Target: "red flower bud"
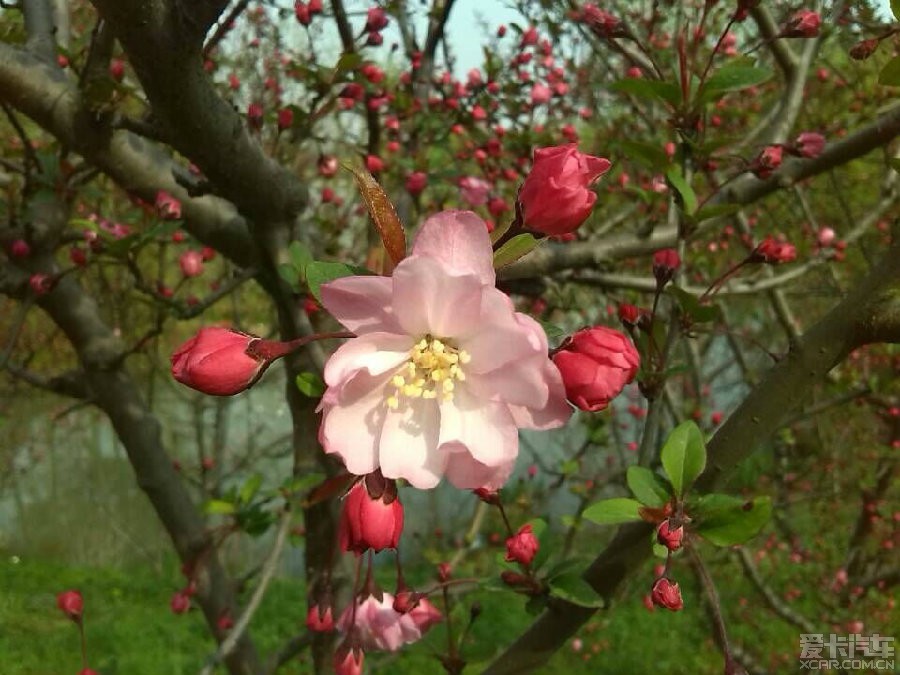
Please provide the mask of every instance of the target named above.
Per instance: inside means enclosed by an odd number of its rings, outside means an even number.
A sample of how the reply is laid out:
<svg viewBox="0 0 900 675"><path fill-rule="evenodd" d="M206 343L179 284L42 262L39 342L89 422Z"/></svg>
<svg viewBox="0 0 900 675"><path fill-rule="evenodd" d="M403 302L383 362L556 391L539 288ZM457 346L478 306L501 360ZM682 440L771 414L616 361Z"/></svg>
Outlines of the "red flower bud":
<svg viewBox="0 0 900 675"><path fill-rule="evenodd" d="M159 190L156 195L155 202L155 206L158 217L165 220L175 220L180 219L182 215L181 204L177 199L165 191Z"/></svg>
<svg viewBox="0 0 900 675"><path fill-rule="evenodd" d="M767 236L751 253L749 257L750 262L770 264L777 264L791 262L795 260L797 256L796 249L792 244L785 242L778 242L772 236Z"/></svg>
<svg viewBox="0 0 900 675"><path fill-rule="evenodd" d="M525 524L520 528L516 534L506 540L506 553L505 560L508 562L516 562L522 565L529 565L532 561L539 549L539 542L533 531L532 524Z"/></svg>
<svg viewBox="0 0 900 675"><path fill-rule="evenodd" d="M420 195L427 185L427 174L420 171L410 173L406 180L406 188L409 193L414 196Z"/></svg>
<svg viewBox="0 0 900 675"><path fill-rule="evenodd" d="M283 108L278 111L277 118L277 126L279 131L283 131L292 127L294 118L294 111L290 108Z"/></svg>
<svg viewBox="0 0 900 675"><path fill-rule="evenodd" d="M867 39L858 43L851 48L849 53L851 57L856 60L866 60L876 51L880 43L879 39Z"/></svg>
<svg viewBox="0 0 900 675"><path fill-rule="evenodd" d="M189 278L201 275L203 271L203 255L199 252L194 250L190 250L183 253L179 258L179 265L184 276Z"/></svg>
<svg viewBox="0 0 900 675"><path fill-rule="evenodd" d="M642 313L642 310L634 305L623 303L618 306L617 312L619 320L627 327L633 327L637 325Z"/></svg>
<svg viewBox="0 0 900 675"><path fill-rule="evenodd" d="M367 21L364 28L365 33L366 32L382 31L388 24L388 17L384 9L380 7L372 7L367 10Z"/></svg>
<svg viewBox="0 0 900 675"><path fill-rule="evenodd" d="M335 626L332 607L330 605L323 607L318 604L309 607L306 619L306 625L309 630L316 632L330 632L334 630Z"/></svg>
<svg viewBox="0 0 900 675"><path fill-rule="evenodd" d="M437 565L437 575L438 579L441 583L445 583L452 578L452 566L447 562L442 562Z"/></svg>
<svg viewBox="0 0 900 675"><path fill-rule="evenodd" d="M664 577L656 581L652 587L651 596L654 605L666 608L672 611L677 611L683 609L683 602L679 586L677 582L672 582L667 578Z"/></svg>
<svg viewBox="0 0 900 675"><path fill-rule="evenodd" d="M29 256L31 251L29 244L24 239L16 239L11 242L8 249L11 257L18 258L24 258Z"/></svg>
<svg viewBox="0 0 900 675"><path fill-rule="evenodd" d="M342 550L360 554L370 549L376 552L388 548L396 549L402 532L404 516L402 505L397 495L396 482L384 478L378 470L354 485L344 499L339 528L339 539Z"/></svg>
<svg viewBox="0 0 900 675"><path fill-rule="evenodd" d="M294 7L295 17L298 22L299 23L304 26L309 26L311 22L311 18L312 14L308 5L301 0L296 0Z"/></svg>
<svg viewBox="0 0 900 675"><path fill-rule="evenodd" d="M172 595L170 602L170 608L173 613L178 614L185 614L190 608L191 604L191 600L189 595L181 590Z"/></svg>
<svg viewBox="0 0 900 675"><path fill-rule="evenodd" d="M610 168L608 160L579 152L575 144L535 149L533 167L520 188L518 199L522 207L525 226L530 230L548 235L558 235L574 232L589 216L598 196L588 187Z"/></svg>
<svg viewBox="0 0 900 675"><path fill-rule="evenodd" d="M562 375L568 399L583 411L602 411L634 378L640 365L640 357L636 349L625 335L618 331L604 326L597 326L578 331L565 342L552 359Z"/></svg>
<svg viewBox="0 0 900 675"><path fill-rule="evenodd" d="M252 129L259 130L263 124L263 120L264 110L262 105L258 103L252 103L248 105L247 113L248 123Z"/></svg>
<svg viewBox="0 0 900 675"><path fill-rule="evenodd" d="M802 157L809 158L816 158L822 153L825 143L825 138L821 134L814 132L802 132L795 140L791 150Z"/></svg>
<svg viewBox="0 0 900 675"><path fill-rule="evenodd" d="M780 34L781 37L795 37L810 38L815 37L819 34L819 30L821 23L821 17L817 12L805 9L801 9L795 13L783 28Z"/></svg>
<svg viewBox="0 0 900 675"><path fill-rule="evenodd" d="M384 161L379 156L368 154L365 160L366 169L373 174L383 171L385 167Z"/></svg>
<svg viewBox="0 0 900 675"><path fill-rule="evenodd" d="M42 296L50 292L55 285L56 281L54 278L48 275L40 273L35 273L29 277L29 285L35 296Z"/></svg>
<svg viewBox="0 0 900 675"><path fill-rule="evenodd" d="M113 80L119 82L123 79L125 70L124 63L121 59L112 59L109 66L109 73Z"/></svg>
<svg viewBox="0 0 900 675"><path fill-rule="evenodd" d="M69 256L72 263L81 268L87 264L87 255L84 249L83 249L78 246L72 246L69 251Z"/></svg>
<svg viewBox="0 0 900 675"><path fill-rule="evenodd" d="M338 649L335 653L334 660L334 665L335 675L362 675L363 671L364 653L360 647L351 646L345 641Z"/></svg>
<svg viewBox="0 0 900 675"><path fill-rule="evenodd" d="M66 614L69 618L77 623L81 621L83 610L83 598L79 591L75 590L68 590L57 594L57 607Z"/></svg>
<svg viewBox="0 0 900 675"><path fill-rule="evenodd" d="M662 249L654 253L653 258L653 273L659 287L663 287L673 278L674 274L680 266L680 257L675 249Z"/></svg>
<svg viewBox="0 0 900 675"><path fill-rule="evenodd" d="M664 546L670 551L678 550L681 546L684 533L683 526L679 525L676 529L671 527L671 521L667 519L660 524L657 530L657 539L660 544Z"/></svg>
<svg viewBox="0 0 900 675"><path fill-rule="evenodd" d="M259 355L251 352L250 347L261 340L259 338L221 327L204 327L174 352L171 358L173 377L183 384L207 394L225 396L236 394L246 389L256 381L268 364L267 360Z"/></svg>
<svg viewBox="0 0 900 675"><path fill-rule="evenodd" d="M781 146L774 145L765 147L752 163L749 168L759 179L766 179L776 170L781 166L783 151Z"/></svg>

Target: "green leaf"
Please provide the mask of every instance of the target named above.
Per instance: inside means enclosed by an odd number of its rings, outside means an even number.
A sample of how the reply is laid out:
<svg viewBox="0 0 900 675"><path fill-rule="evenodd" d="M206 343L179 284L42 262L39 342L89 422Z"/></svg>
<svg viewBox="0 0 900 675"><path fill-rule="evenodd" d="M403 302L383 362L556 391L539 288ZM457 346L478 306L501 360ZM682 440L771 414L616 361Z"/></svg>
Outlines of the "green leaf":
<svg viewBox="0 0 900 675"><path fill-rule="evenodd" d="M299 391L309 398L317 398L321 397L325 390L325 385L322 379L316 373L310 372L302 372L296 376L295 383Z"/></svg>
<svg viewBox="0 0 900 675"><path fill-rule="evenodd" d="M894 56L884 67L880 72L878 80L880 84L890 86L900 86L900 56Z"/></svg>
<svg viewBox="0 0 900 675"><path fill-rule="evenodd" d="M584 510L583 515L585 519L598 524L615 524L642 520L639 511L641 503L633 499L625 498L613 498L594 503Z"/></svg>
<svg viewBox="0 0 900 675"><path fill-rule="evenodd" d="M369 270L363 268L342 263L319 261L314 260L308 263L306 267L306 277L310 292L314 296L317 301L321 302L320 290L322 284L345 276L364 275L370 274Z"/></svg>
<svg viewBox="0 0 900 675"><path fill-rule="evenodd" d="M605 606L605 600L577 573L565 573L549 579L549 587L551 596L565 600L579 606L589 608L601 608Z"/></svg>
<svg viewBox="0 0 900 675"><path fill-rule="evenodd" d="M539 244L532 234L524 233L515 236L504 244L494 253L493 260L494 269L498 269L514 262L533 250Z"/></svg>
<svg viewBox="0 0 900 675"><path fill-rule="evenodd" d="M278 270L279 276L295 290L299 290L299 282L301 277L298 269L291 264L287 263L278 264Z"/></svg>
<svg viewBox="0 0 900 675"><path fill-rule="evenodd" d="M333 70L332 81L336 80L338 76L348 71L356 69L362 62L362 56L356 52L348 52L342 54L339 58Z"/></svg>
<svg viewBox="0 0 900 675"><path fill-rule="evenodd" d="M236 512L236 506L232 503L227 501L214 499L206 502L203 508L204 513L208 515L228 515Z"/></svg>
<svg viewBox="0 0 900 675"><path fill-rule="evenodd" d="M675 297L684 313L692 318L695 323L703 323L717 320L720 315L720 308L716 305L700 304L699 299L692 294L674 285L670 285L667 289L669 293Z"/></svg>
<svg viewBox="0 0 900 675"><path fill-rule="evenodd" d="M700 101L710 101L720 98L724 93L745 89L763 83L772 77L772 72L767 69L749 65L747 60L738 60L724 66L711 75L704 86Z"/></svg>
<svg viewBox="0 0 900 675"><path fill-rule="evenodd" d="M895 20L900 21L900 0L890 0L890 6L893 16Z"/></svg>
<svg viewBox="0 0 900 675"><path fill-rule="evenodd" d="M681 496L687 491L692 483L702 472L706 464L706 450L701 431L693 421L686 421L672 431L666 441L661 452L661 460L665 471L675 491L676 495Z"/></svg>
<svg viewBox="0 0 900 675"><path fill-rule="evenodd" d="M673 166L666 172L666 176L669 182L682 198L683 211L689 216L693 216L697 209L697 200L696 195L691 185L683 176L679 167Z"/></svg>
<svg viewBox="0 0 900 675"><path fill-rule="evenodd" d="M719 494L703 495L691 511L691 515L694 519L693 530L716 546L730 546L744 543L756 535L770 519L772 510L771 497L758 497L750 501L732 496Z"/></svg>
<svg viewBox="0 0 900 675"><path fill-rule="evenodd" d="M646 467L632 466L627 469L626 480L629 488L640 503L653 508L662 508L671 498L671 491L660 476Z"/></svg>
<svg viewBox="0 0 900 675"><path fill-rule="evenodd" d="M643 78L628 78L614 83L609 87L613 91L630 94L649 99L658 99L677 107L681 102L681 90L675 83Z"/></svg>
<svg viewBox="0 0 900 675"><path fill-rule="evenodd" d="M240 488L238 496L240 503L245 504L249 504L258 491L262 483L262 474L256 473L249 477Z"/></svg>
<svg viewBox="0 0 900 675"><path fill-rule="evenodd" d="M303 243L295 240L290 243L288 251L292 265L301 280L305 280L306 276L306 268L314 259L310 249Z"/></svg>
<svg viewBox="0 0 900 675"><path fill-rule="evenodd" d="M562 338L567 334L561 327L546 321L538 320L538 322L542 327L548 339L548 342L553 342Z"/></svg>

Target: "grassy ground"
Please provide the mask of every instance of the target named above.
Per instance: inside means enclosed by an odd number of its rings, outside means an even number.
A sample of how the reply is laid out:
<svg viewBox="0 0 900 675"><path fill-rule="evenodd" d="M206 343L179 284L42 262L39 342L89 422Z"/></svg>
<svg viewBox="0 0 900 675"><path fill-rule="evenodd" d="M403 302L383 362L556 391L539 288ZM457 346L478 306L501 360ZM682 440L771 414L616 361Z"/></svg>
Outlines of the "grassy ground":
<svg viewBox="0 0 900 675"><path fill-rule="evenodd" d="M180 582L175 564L165 574L145 567L125 570L64 567L34 560L14 562L5 558L0 565L0 648L4 675L74 675L80 668L78 635L74 626L55 608L55 593L68 588L78 588L85 597L85 617L91 665L103 675L167 675L196 674L213 647L198 612L176 617L168 608L169 598ZM679 614L646 611L635 591L609 614L600 613L580 634L583 647L577 653L570 643L543 672L565 672L569 675L610 672L624 675L649 673L721 673L722 660L709 639L706 618L692 589L685 589L689 608ZM485 592L477 596L483 610L465 643L463 656L473 665L466 672L477 672L478 665L489 660L531 620L521 599L507 593ZM254 623L253 635L263 653L273 651L286 639L301 630L305 607L305 591L299 581L276 580ZM414 648L397 655L370 655L368 672L419 675L442 672L432 655L444 646L447 633L439 626ZM796 630L770 621L766 631L737 629L738 638L767 642L787 637L787 646L796 643ZM280 671L292 674L309 673L309 667L302 657ZM468 608L460 606L460 614L467 615Z"/></svg>

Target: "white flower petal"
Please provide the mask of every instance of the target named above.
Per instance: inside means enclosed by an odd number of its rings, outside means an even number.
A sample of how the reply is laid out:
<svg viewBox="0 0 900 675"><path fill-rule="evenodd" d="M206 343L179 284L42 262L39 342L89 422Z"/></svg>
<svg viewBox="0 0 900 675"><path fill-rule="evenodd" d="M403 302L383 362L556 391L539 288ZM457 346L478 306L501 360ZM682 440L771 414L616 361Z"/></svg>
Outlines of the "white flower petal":
<svg viewBox="0 0 900 675"><path fill-rule="evenodd" d="M337 349L326 364L324 375L325 382L330 386L338 386L355 373L364 370L375 377L398 367L408 359L410 349L415 342L411 336L386 333L369 333L346 342Z"/></svg>
<svg viewBox="0 0 900 675"><path fill-rule="evenodd" d="M334 403L323 403L324 412L319 431L319 440L326 453L339 455L349 472L358 475L368 474L378 468L378 449L387 408L384 399L384 391L387 377L372 378L361 373L352 378L342 390L340 400Z"/></svg>
<svg viewBox="0 0 900 675"><path fill-rule="evenodd" d="M393 312L404 331L411 335L421 336L428 333L436 337L447 338L470 332L478 325L481 308L482 284L474 275L453 276L436 260L424 257L410 257L401 262L394 271Z"/></svg>
<svg viewBox="0 0 900 675"><path fill-rule="evenodd" d="M379 463L385 478L403 478L416 488L425 489L434 487L439 483L446 460L438 450L440 419L437 402L433 400L403 398L399 409L388 412L384 420L379 447Z"/></svg>

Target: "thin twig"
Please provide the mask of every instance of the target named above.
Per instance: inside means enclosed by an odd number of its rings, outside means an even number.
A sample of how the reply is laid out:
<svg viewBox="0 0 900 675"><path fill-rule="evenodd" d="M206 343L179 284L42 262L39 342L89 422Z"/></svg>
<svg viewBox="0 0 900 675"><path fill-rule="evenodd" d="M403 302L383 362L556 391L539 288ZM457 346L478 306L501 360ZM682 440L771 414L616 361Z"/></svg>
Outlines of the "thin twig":
<svg viewBox="0 0 900 675"><path fill-rule="evenodd" d="M264 564L259 583L255 589L248 603L232 629L220 644L218 650L207 660L199 675L211 675L216 665L222 662L233 650L248 627L250 622L260 605L277 568L290 529L291 517L290 511L286 506L281 515L281 520L276 535L275 542Z"/></svg>

